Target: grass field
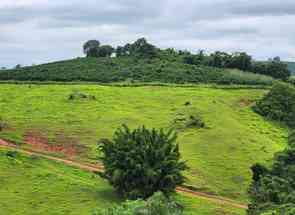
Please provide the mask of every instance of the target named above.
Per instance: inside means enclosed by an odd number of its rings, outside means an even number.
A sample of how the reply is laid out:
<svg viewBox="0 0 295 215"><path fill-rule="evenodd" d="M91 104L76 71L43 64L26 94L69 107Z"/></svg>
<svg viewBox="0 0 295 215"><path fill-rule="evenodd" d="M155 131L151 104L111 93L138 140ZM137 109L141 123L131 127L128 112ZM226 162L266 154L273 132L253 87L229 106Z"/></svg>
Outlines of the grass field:
<svg viewBox="0 0 295 215"><path fill-rule="evenodd" d="M85 172L74 168L68 167L58 163L35 157L18 154L14 157L7 156L8 151L0 148L0 214L27 215L60 215L91 214L94 209L103 208L122 202L116 195L111 187L104 181L94 174ZM177 195L178 201L184 205L186 214L201 214L203 215L222 214L243 215L244 211L208 202L204 200L193 198L189 196Z"/></svg>
<svg viewBox="0 0 295 215"><path fill-rule="evenodd" d="M191 113L201 115L207 127L201 129L193 128L182 128L178 130L179 136L178 141L184 158L188 163L191 169L186 173L188 177L188 184L202 190L246 202L247 198L246 192L251 178L251 173L249 168L254 162L269 162L274 153L281 150L286 145L287 129L279 125L265 120L251 110L251 104L262 96L267 90L251 89L217 89L201 87L191 87L183 88L150 86L142 87L118 87L87 85L0 85L0 117L7 127L4 131L0 132L0 137L20 143L26 140L40 140L51 145L63 144L69 148L73 146L76 150L70 155L76 159L92 161L96 160L96 144L99 138L110 138L117 127L124 123L133 128L142 125L159 128L169 128L174 125L174 121L180 116L186 116ZM70 94L79 92L88 95L95 96L95 100L91 98L69 100ZM192 104L185 107L186 101ZM57 155L62 156L59 152Z"/></svg>

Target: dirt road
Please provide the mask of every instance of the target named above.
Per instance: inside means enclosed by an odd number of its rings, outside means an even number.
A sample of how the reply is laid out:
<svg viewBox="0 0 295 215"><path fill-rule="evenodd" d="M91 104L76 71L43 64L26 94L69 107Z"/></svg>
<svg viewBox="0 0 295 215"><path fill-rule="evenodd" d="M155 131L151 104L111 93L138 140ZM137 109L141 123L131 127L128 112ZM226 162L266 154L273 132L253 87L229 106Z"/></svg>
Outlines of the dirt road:
<svg viewBox="0 0 295 215"><path fill-rule="evenodd" d="M81 163L71 160L60 158L46 154L39 151L30 150L26 149L22 149L18 146L16 145L0 139L0 147L8 148L9 149L23 153L28 155L32 155L51 160L63 163L67 165L82 169L83 170L94 172L100 172L104 170L103 166L98 164L94 165L90 164ZM190 195L190 196L194 196L198 198L208 200L208 201L223 205L227 205L232 206L237 208L246 209L248 208L248 206L237 202L233 200L226 198L196 191L191 190L183 187L178 187L176 188L177 192Z"/></svg>

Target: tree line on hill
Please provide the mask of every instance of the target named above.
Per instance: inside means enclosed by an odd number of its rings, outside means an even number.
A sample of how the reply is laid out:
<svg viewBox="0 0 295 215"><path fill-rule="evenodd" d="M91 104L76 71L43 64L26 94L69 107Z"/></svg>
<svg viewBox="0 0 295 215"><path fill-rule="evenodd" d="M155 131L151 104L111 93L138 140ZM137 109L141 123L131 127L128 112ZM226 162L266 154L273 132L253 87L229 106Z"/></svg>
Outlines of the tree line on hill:
<svg viewBox="0 0 295 215"><path fill-rule="evenodd" d="M168 49L162 50L151 44L144 38L140 38L133 43L127 43L126 45L115 48L109 45L100 45L100 42L96 40L88 40L83 46L83 50L87 57L110 57L114 53L116 57L131 56L138 58L157 58L168 60L179 60L186 64L195 65L201 65L221 68L238 69L244 71L271 76L276 79L284 80L284 81L288 80L291 75L287 65L280 60L280 57L276 57L267 61L263 62L254 61L250 55L245 52L241 52L229 53L217 51L208 55L202 50L195 55L188 51L177 51L174 49Z"/></svg>

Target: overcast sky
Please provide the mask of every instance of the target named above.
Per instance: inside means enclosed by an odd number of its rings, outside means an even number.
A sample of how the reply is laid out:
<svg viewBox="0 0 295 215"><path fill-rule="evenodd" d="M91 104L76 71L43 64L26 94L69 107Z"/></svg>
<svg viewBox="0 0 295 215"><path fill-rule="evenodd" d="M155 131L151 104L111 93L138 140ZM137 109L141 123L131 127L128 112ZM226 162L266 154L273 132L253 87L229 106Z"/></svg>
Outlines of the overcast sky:
<svg viewBox="0 0 295 215"><path fill-rule="evenodd" d="M204 49L209 52L219 50L232 52L237 51L246 51L258 59L265 59L279 55L282 59L295 61L295 0L262 0L258 1L250 0L65 0L0 0L0 66L13 66L17 64L28 65L77 57L82 55L81 45L88 39L98 39L101 43L115 46L131 42L140 37L145 37L151 42L162 48L173 47L179 49L185 49L193 51Z"/></svg>

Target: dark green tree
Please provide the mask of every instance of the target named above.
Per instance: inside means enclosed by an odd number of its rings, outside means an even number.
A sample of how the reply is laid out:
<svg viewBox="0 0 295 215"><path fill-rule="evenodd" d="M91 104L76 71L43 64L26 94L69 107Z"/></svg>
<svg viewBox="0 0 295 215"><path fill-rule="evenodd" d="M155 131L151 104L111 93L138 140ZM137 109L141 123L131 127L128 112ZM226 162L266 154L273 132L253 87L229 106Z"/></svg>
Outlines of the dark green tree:
<svg viewBox="0 0 295 215"><path fill-rule="evenodd" d="M280 121L287 124L288 126L293 127L295 128L295 88L289 84L280 83L276 83L273 87L268 94L267 94L260 100L259 100L253 108L256 112L270 119Z"/></svg>
<svg viewBox="0 0 295 215"><path fill-rule="evenodd" d="M128 198L132 199L149 197L158 191L162 191L165 195L175 191L176 186L181 185L185 179L181 172L187 169L186 163L181 160L178 144L175 143L177 136L172 130L166 132L162 129L158 131L154 129L150 130L143 127L131 131L126 125L124 125L116 131L112 140L105 139L100 141L99 148L103 154L102 159L105 168L105 172L102 174L119 193Z"/></svg>
<svg viewBox="0 0 295 215"><path fill-rule="evenodd" d="M83 50L84 54L88 57L97 57L98 51L100 44L101 43L97 40L91 40L87 41L87 42L83 44Z"/></svg>
<svg viewBox="0 0 295 215"><path fill-rule="evenodd" d="M98 50L98 57L110 57L114 51L114 48L112 46L108 45L103 45L99 47Z"/></svg>

